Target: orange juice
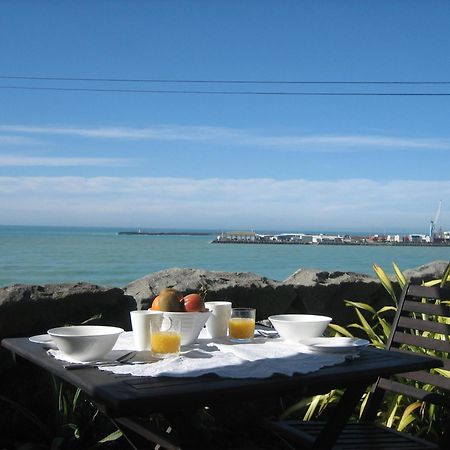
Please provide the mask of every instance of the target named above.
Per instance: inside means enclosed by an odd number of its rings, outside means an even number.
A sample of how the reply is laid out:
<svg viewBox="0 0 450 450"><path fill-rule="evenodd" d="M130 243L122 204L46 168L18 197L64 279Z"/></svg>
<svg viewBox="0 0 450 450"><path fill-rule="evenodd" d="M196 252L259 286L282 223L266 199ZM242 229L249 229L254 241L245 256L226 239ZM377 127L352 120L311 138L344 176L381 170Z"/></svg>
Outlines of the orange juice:
<svg viewBox="0 0 450 450"><path fill-rule="evenodd" d="M231 338L238 339L249 339L254 337L255 324L255 320L250 318L232 318L229 323L229 334Z"/></svg>
<svg viewBox="0 0 450 450"><path fill-rule="evenodd" d="M152 352L159 354L169 354L173 353L175 354L179 353L181 340L181 336L180 333L171 331L162 331L158 332L153 332L151 336L151 346Z"/></svg>

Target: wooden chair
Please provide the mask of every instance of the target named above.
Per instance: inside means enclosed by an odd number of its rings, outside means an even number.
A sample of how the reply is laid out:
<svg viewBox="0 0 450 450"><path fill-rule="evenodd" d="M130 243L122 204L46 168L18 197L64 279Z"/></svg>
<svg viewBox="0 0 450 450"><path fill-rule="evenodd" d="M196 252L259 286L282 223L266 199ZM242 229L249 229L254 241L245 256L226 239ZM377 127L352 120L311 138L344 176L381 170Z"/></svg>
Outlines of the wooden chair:
<svg viewBox="0 0 450 450"><path fill-rule="evenodd" d="M363 418L360 422L350 422L343 430L334 448L359 450L374 449L450 449L450 379L434 371L419 371L403 374L395 379L380 378L374 385ZM386 347L390 351L426 353L430 350L442 353L443 369L450 372L450 305L441 302L441 300L450 300L450 289L446 288L406 285L402 292L397 310ZM441 438L438 445L374 423L384 396L387 390L410 398L431 403L444 408L445 413L439 425L441 432ZM322 426L322 422L302 422L289 420L269 422L269 426L277 433L293 443L302 443L318 434ZM423 385L431 385L435 387L432 391L423 389ZM449 318L446 324L444 318ZM414 383L404 383L408 380ZM436 334L440 335L436 340Z"/></svg>

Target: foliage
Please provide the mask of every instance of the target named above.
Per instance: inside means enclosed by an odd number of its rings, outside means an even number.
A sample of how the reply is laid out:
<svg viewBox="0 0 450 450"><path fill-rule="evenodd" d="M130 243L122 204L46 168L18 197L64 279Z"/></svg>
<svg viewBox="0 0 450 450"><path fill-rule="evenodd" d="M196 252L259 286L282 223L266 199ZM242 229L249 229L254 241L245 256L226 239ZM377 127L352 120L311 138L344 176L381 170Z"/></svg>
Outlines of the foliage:
<svg viewBox="0 0 450 450"><path fill-rule="evenodd" d="M84 396L79 388L75 388L64 383L52 376L52 385L55 399L57 403L55 410L57 413L54 420L55 422L54 427L58 432L58 438L54 438L51 449L67 448L94 449L100 445L120 438L122 434L109 420L102 416L92 403Z"/></svg>
<svg viewBox="0 0 450 450"><path fill-rule="evenodd" d="M381 283L392 299L392 304L384 306L378 310L365 303L346 300L345 305L354 308L359 323L353 323L345 327L334 324L329 324L336 336L353 336L352 330L356 330L359 334L363 333L375 347L385 347L391 330L390 322L397 309L398 302L397 295L391 280L379 265L373 263L373 268ZM427 434L428 439L436 439L438 434L436 425L442 415L439 408L434 405L419 401L414 401L401 395L388 392L384 399L378 419L380 423L398 430L418 435ZM342 394L342 390L334 390L324 395L317 395L310 399L305 399L297 403L285 411L281 418L285 418L295 413L301 413L304 420L310 420L324 414L328 408L338 402ZM450 281L450 262L441 279L433 280L422 284L430 286L439 284L441 286ZM401 290L407 283L406 278L395 262L393 264L394 275ZM357 414L361 418L370 395L369 389L361 400ZM449 336L423 331L419 335L437 339L448 340ZM414 350L438 357L450 356L441 352L415 348ZM442 369L435 369L436 372L450 378L450 372ZM425 385L420 387L430 392L435 386ZM438 321L449 323L447 318L437 317ZM419 387L418 383L413 381L409 382ZM441 303L450 303L444 299Z"/></svg>
<svg viewBox="0 0 450 450"><path fill-rule="evenodd" d="M13 445L17 449L28 448L47 450L74 449L92 450L98 448L103 444L109 443L120 438L123 434L105 416L101 415L92 403L82 394L81 390L72 387L53 377L51 379L54 407L44 415L40 412L33 412L31 407L27 407L16 401L10 399L0 394L0 404L8 409L13 413L20 416L24 425L24 432ZM28 444L20 444L24 439L28 441Z"/></svg>

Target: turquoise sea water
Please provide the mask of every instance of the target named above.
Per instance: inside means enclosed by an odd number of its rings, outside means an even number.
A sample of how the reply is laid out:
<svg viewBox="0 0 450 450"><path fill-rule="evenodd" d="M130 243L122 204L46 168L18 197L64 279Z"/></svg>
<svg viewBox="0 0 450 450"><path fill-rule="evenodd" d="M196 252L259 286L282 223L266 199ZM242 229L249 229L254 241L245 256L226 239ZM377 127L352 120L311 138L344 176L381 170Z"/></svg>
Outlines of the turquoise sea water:
<svg viewBox="0 0 450 450"><path fill-rule="evenodd" d="M118 229L53 227L20 227L0 226L0 287L16 283L39 284L72 281L83 281L120 287L147 274L168 268L198 268L213 270L253 272L277 280L283 280L300 268L312 268L326 271L347 270L362 273L373 274L372 263L376 262L391 273L393 260L404 270L437 260L450 260L450 251L449 247L421 247L284 245L209 244L213 236L117 236Z"/></svg>

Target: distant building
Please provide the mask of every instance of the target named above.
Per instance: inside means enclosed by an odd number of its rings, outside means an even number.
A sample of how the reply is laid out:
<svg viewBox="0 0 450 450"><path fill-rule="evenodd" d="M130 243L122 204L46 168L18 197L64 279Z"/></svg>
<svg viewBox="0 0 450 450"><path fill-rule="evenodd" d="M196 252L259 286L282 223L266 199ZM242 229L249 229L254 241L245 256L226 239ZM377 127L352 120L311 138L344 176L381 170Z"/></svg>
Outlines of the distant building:
<svg viewBox="0 0 450 450"><path fill-rule="evenodd" d="M286 242L287 241L294 241L298 242L300 241L302 242L305 235L302 233L285 233L273 236L273 240L282 241Z"/></svg>
<svg viewBox="0 0 450 450"><path fill-rule="evenodd" d="M422 234L411 234L407 237L409 237L409 241L413 243L429 243L430 241L430 236Z"/></svg>
<svg viewBox="0 0 450 450"><path fill-rule="evenodd" d="M258 236L255 232L240 231L237 231L233 232L224 232L220 234L222 235L217 236L217 240L219 241L223 240L230 241L253 241L257 240Z"/></svg>

